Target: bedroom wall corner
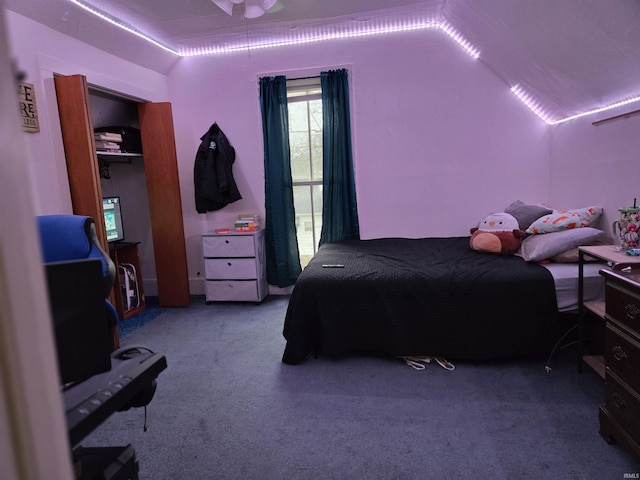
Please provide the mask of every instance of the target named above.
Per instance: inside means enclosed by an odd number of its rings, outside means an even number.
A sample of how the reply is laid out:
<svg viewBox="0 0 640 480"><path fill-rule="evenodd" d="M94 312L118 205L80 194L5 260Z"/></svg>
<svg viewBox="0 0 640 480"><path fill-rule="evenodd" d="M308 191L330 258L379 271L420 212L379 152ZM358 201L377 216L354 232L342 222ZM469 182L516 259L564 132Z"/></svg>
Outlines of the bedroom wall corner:
<svg viewBox="0 0 640 480"><path fill-rule="evenodd" d="M551 145L550 204L556 208L578 208L588 206L603 206L604 212L598 226L611 236L611 240L615 242L612 232L612 223L619 218L618 208L632 206L635 198L640 199L640 161L639 157L640 147L640 115L617 119L597 125L591 125L594 121L624 113L633 110L633 105L560 124L551 129Z"/></svg>
<svg viewBox="0 0 640 480"><path fill-rule="evenodd" d="M29 165L34 185L36 214L70 213L72 209L53 78L55 74L81 74L86 76L89 83L147 100L167 100L168 96L166 76L124 60L62 34L14 12L5 10L9 38L10 50L17 66L26 76L25 81L34 85L40 125L40 132L27 134L26 143L34 162Z"/></svg>

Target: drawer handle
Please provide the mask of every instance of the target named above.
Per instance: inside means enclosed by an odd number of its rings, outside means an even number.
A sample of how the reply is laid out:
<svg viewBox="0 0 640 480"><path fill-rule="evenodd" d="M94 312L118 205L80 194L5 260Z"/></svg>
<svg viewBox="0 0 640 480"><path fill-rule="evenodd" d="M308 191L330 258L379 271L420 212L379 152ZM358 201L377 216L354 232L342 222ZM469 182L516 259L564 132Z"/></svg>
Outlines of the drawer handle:
<svg viewBox="0 0 640 480"><path fill-rule="evenodd" d="M614 392L612 396L615 406L619 409L623 409L627 407L627 403L624 399L620 394Z"/></svg>
<svg viewBox="0 0 640 480"><path fill-rule="evenodd" d="M230 262L227 263L228 266L232 266L232 263Z"/></svg>
<svg viewBox="0 0 640 480"><path fill-rule="evenodd" d="M633 319L637 318L640 313L640 309L635 305L633 304L629 304L625 306L625 310L627 317L628 317L633 320Z"/></svg>
<svg viewBox="0 0 640 480"><path fill-rule="evenodd" d="M619 361L628 358L628 357L625 351L621 346L617 345L612 348L614 358Z"/></svg>
<svg viewBox="0 0 640 480"><path fill-rule="evenodd" d="M229 240L225 240L225 243L228 244L230 243Z"/></svg>

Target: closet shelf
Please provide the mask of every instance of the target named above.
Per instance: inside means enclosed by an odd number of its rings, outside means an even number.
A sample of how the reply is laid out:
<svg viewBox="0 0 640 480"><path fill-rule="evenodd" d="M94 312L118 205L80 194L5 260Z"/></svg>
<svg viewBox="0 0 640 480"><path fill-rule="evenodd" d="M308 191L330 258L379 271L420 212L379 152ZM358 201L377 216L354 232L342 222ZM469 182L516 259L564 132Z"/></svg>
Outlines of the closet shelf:
<svg viewBox="0 0 640 480"><path fill-rule="evenodd" d="M120 163L131 163L133 158L142 158L143 154L139 153L112 152L102 151L96 151L97 156L107 159L111 162Z"/></svg>
<svg viewBox="0 0 640 480"><path fill-rule="evenodd" d="M142 153L136 153L114 152L102 151L98 151L96 152L98 156L119 157L142 157Z"/></svg>

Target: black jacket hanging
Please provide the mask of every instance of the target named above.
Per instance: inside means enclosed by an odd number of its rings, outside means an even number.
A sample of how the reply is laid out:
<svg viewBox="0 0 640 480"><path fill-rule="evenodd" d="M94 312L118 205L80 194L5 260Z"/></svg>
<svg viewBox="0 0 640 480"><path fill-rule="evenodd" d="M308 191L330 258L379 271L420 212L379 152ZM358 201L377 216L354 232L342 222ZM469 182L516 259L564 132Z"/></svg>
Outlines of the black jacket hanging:
<svg viewBox="0 0 640 480"><path fill-rule="evenodd" d="M198 213L204 213L217 210L242 198L233 177L232 166L235 160L235 150L229 143L226 136L215 122L201 138L201 142L196 155L194 169L195 205Z"/></svg>

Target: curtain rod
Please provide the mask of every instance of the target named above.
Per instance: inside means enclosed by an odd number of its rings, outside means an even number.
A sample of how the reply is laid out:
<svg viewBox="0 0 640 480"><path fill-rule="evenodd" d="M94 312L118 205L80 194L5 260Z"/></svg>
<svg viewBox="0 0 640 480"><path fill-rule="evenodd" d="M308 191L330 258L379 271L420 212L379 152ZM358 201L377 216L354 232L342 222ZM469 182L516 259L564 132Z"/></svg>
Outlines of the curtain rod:
<svg viewBox="0 0 640 480"><path fill-rule="evenodd" d="M596 126L609 121L621 118L624 118L632 116L638 114L640 114L640 109L618 115L600 120L593 122L592 121L592 125Z"/></svg>

